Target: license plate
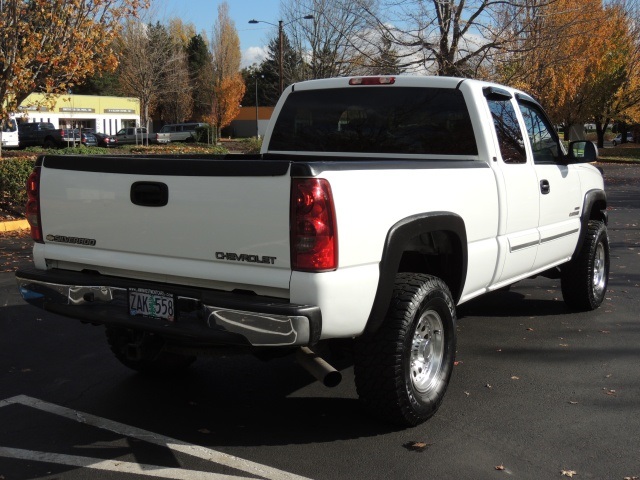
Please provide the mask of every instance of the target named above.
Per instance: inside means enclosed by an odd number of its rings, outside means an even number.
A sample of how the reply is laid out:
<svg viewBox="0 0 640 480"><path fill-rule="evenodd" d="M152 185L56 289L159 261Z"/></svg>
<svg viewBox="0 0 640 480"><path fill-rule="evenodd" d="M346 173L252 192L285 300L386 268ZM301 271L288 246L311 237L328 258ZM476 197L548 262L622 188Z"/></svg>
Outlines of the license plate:
<svg viewBox="0 0 640 480"><path fill-rule="evenodd" d="M129 311L131 316L140 316L157 319L164 319L170 321L174 321L175 317L175 297L171 294L158 290L139 288L129 289Z"/></svg>

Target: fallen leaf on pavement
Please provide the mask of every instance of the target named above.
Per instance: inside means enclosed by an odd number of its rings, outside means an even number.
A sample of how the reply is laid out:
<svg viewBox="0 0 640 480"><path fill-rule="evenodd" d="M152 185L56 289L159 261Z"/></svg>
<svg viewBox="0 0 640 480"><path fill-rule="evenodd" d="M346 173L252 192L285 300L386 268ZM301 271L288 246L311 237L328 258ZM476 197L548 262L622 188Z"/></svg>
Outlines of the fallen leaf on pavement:
<svg viewBox="0 0 640 480"><path fill-rule="evenodd" d="M501 471L505 470L505 469L504 465L500 464L502 465L495 466L495 470Z"/></svg>
<svg viewBox="0 0 640 480"><path fill-rule="evenodd" d="M561 472L563 476L570 477L570 478L577 474L577 472L572 470L562 470Z"/></svg>
<svg viewBox="0 0 640 480"><path fill-rule="evenodd" d="M417 442L413 441L415 442L409 442L404 444L403 447L411 451L420 452L424 451L434 444L432 443L421 442Z"/></svg>

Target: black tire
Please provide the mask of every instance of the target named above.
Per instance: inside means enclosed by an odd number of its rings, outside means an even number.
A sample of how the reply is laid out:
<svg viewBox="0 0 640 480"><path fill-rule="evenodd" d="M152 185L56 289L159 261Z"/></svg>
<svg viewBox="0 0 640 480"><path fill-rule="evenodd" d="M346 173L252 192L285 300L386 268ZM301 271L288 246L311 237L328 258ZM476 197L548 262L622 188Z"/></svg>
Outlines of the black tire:
<svg viewBox="0 0 640 480"><path fill-rule="evenodd" d="M195 361L197 357L165 351L165 341L157 335L130 329L115 327L106 327L106 336L110 347L114 355L122 364L135 371L148 374L170 374L179 372L187 368Z"/></svg>
<svg viewBox="0 0 640 480"><path fill-rule="evenodd" d="M610 264L610 252L608 235L606 226L603 221L589 220L581 250L567 265L562 268L561 285L564 301L569 308L575 311L589 311L598 308L604 300L608 283Z"/></svg>
<svg viewBox="0 0 640 480"><path fill-rule="evenodd" d="M397 275L392 299L384 322L375 334L362 336L356 340L354 356L356 386L360 400L370 412L383 419L404 427L418 425L433 416L442 402L454 365L456 342L456 315L454 302L446 284L439 278L423 274L402 273Z"/></svg>
<svg viewBox="0 0 640 480"><path fill-rule="evenodd" d="M56 148L56 144L54 140L50 138L46 138L48 139L45 139L43 144L43 148L47 149L51 149Z"/></svg>

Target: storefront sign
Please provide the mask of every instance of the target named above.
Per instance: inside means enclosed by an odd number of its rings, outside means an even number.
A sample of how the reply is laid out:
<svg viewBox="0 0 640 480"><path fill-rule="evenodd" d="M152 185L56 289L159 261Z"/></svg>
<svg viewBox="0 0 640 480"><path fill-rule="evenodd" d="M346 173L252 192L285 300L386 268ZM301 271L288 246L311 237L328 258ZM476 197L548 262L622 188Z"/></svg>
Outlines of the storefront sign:
<svg viewBox="0 0 640 480"><path fill-rule="evenodd" d="M104 113L121 113L134 114L136 113L134 109L118 108L111 108L107 109L104 109Z"/></svg>
<svg viewBox="0 0 640 480"><path fill-rule="evenodd" d="M62 107L58 110L61 112L82 113L95 113L95 109L94 108L82 107Z"/></svg>

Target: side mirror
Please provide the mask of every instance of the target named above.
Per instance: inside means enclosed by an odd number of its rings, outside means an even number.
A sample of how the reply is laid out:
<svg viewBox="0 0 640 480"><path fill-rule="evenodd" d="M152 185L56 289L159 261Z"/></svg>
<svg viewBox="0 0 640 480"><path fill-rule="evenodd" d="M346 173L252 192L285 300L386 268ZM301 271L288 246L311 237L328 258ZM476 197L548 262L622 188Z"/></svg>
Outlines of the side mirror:
<svg viewBox="0 0 640 480"><path fill-rule="evenodd" d="M596 146L593 142L581 140L583 141L574 141L569 144L569 153L568 158L571 163L590 163L598 160L598 150Z"/></svg>

